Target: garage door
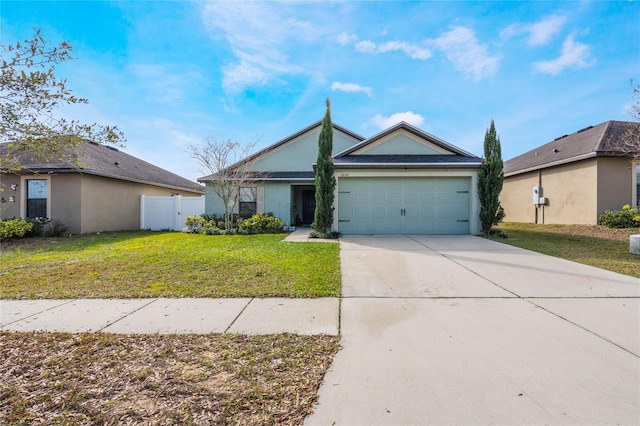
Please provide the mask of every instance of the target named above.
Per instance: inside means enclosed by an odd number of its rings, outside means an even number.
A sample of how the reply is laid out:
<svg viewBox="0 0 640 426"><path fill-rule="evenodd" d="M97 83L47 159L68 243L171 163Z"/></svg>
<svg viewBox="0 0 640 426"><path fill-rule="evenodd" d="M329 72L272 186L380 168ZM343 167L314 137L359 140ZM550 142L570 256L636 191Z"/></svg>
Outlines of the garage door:
<svg viewBox="0 0 640 426"><path fill-rule="evenodd" d="M340 178L338 188L338 209L339 231L344 234L469 234L471 178L430 178Z"/></svg>

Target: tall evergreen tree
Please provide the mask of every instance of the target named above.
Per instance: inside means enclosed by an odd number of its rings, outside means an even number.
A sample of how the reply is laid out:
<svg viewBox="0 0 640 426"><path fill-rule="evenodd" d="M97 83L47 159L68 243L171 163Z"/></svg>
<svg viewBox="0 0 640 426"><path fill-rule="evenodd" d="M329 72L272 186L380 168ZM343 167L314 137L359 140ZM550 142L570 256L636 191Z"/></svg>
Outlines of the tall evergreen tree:
<svg viewBox="0 0 640 426"><path fill-rule="evenodd" d="M500 140L495 129L494 121L492 118L490 128L485 132L484 147L484 159L480 169L478 185L478 193L481 205L480 212L480 218L482 231L486 236L490 235L492 227L502 221L505 216L504 210L500 204L499 198L503 185L504 178L503 165Z"/></svg>
<svg viewBox="0 0 640 426"><path fill-rule="evenodd" d="M334 191L336 184L334 173L334 166L331 160L333 139L333 129L330 110L330 101L327 97L326 104L326 112L323 120L318 142L318 155L316 165L315 190L315 199L316 203L315 208L313 228L321 235L325 235L329 233L333 224L334 196Z"/></svg>

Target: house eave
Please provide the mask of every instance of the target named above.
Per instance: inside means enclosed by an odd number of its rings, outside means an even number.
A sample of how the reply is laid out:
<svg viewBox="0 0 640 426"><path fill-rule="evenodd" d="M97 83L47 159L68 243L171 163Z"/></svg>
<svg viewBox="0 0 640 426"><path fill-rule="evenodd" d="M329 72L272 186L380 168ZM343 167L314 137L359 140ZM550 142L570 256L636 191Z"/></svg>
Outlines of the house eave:
<svg viewBox="0 0 640 426"><path fill-rule="evenodd" d="M601 156L596 152L589 153L573 157L542 164L523 169L521 169L505 173L505 177L508 177L548 168L558 166Z"/></svg>
<svg viewBox="0 0 640 426"><path fill-rule="evenodd" d="M454 163L340 163L334 164L334 168L406 168L478 168L481 166L481 162L456 163Z"/></svg>
<svg viewBox="0 0 640 426"><path fill-rule="evenodd" d="M38 175L73 174L88 175L112 179L129 182L142 184L175 190L192 192L204 195L205 191L204 188L190 188L178 186L132 178L97 172L89 170L77 169L74 168L70 169L57 169L35 168L25 169L13 173L13 174L24 175Z"/></svg>

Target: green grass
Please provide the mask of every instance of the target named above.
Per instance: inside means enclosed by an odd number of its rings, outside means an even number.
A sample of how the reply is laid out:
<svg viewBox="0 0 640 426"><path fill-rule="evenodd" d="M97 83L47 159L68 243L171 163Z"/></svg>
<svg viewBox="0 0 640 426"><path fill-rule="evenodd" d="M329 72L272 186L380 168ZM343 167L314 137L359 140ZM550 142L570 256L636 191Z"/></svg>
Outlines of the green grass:
<svg viewBox="0 0 640 426"><path fill-rule="evenodd" d="M323 297L340 295L339 245L335 244L297 243L283 243L284 234L214 236L150 231L95 234L55 239L28 239L12 244L5 244L0 253L1 298L35 299L42 298L115 298L153 297Z"/></svg>
<svg viewBox="0 0 640 426"><path fill-rule="evenodd" d="M496 241L553 256L631 276L640 278L640 256L629 253L629 234L640 232L636 230L611 229L601 226L573 225L542 225L518 223L503 223L497 228L506 234L508 238L504 239L493 237Z"/></svg>

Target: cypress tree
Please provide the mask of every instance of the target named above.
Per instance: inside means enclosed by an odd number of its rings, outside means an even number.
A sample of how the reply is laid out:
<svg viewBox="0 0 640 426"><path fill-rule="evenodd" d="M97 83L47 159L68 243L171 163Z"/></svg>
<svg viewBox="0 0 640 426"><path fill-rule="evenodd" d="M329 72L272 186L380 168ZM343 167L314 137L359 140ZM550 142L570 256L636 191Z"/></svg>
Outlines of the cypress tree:
<svg viewBox="0 0 640 426"><path fill-rule="evenodd" d="M326 112L323 119L318 141L318 155L316 165L315 190L315 199L316 203L315 207L313 228L321 236L327 236L333 225L334 195L334 191L336 184L334 173L334 166L331 160L333 136L333 129L330 111L330 101L327 97L326 104Z"/></svg>
<svg viewBox="0 0 640 426"><path fill-rule="evenodd" d="M500 204L499 198L503 185L504 178L503 165L500 140L496 132L494 122L492 118L490 128L485 132L484 147L484 158L480 169L478 185L478 195L481 203L480 216L482 231L486 236L490 235L492 227L502 221L505 216L504 210Z"/></svg>

